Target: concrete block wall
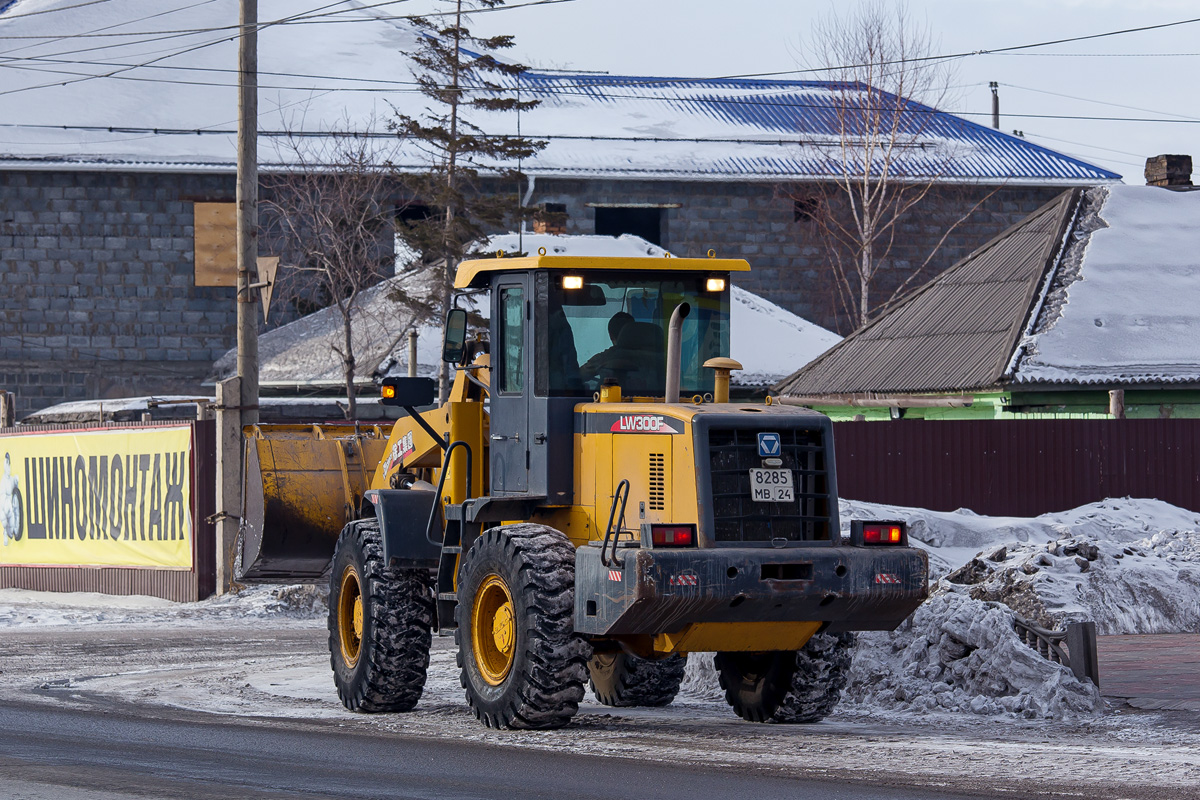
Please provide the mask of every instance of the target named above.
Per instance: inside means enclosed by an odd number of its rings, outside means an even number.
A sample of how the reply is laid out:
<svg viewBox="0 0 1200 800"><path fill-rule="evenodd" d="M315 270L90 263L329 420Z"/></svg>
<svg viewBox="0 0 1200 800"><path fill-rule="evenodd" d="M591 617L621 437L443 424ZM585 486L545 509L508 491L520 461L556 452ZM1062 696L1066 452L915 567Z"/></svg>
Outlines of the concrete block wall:
<svg viewBox="0 0 1200 800"><path fill-rule="evenodd" d="M195 287L193 259L193 201L218 202L234 200L234 176L100 172L0 171L0 335L0 386L17 394L18 416L61 401L154 393L197 394L212 362L235 342L234 289Z"/></svg>
<svg viewBox="0 0 1200 800"><path fill-rule="evenodd" d="M847 333L855 327L837 306L825 242L816 223L795 220L793 194L803 193L804 187L784 187L768 182L706 182L538 179L531 203L565 203L568 233L587 234L595 232L595 204L662 204L665 217L663 245L679 256L703 256L711 247L721 257L743 257L750 261L753 272L737 280L741 286L831 330ZM914 270L921 266L944 231L945 220L960 216L953 209L969 209L986 196L980 208L951 234L909 289L930 279L1063 191L1061 187L969 187L930 197L925 211L904 222L890 256L876 278L878 296L891 293Z"/></svg>
<svg viewBox="0 0 1200 800"><path fill-rule="evenodd" d="M232 202L235 190L233 175L126 172L0 171L0 387L16 393L18 417L59 402L147 394L211 394L200 385L210 375L212 363L236 342L234 289L194 286L193 202ZM702 255L712 248L721 256L748 258L755 270L738 283L825 327L845 332L852 328L835 303L823 241L812 223L796 222L788 189L766 182L538 179L531 203L564 203L569 233L595 233L595 208L587 204L662 204L664 216L664 245L678 255ZM921 279L928 279L1059 193L1056 187L1006 187L995 192L972 218L951 236ZM941 230L919 217L909 221L880 279L881 291L898 284L922 261ZM294 317L277 302L272 310L272 327ZM955 208L972 201L971 189L944 200Z"/></svg>

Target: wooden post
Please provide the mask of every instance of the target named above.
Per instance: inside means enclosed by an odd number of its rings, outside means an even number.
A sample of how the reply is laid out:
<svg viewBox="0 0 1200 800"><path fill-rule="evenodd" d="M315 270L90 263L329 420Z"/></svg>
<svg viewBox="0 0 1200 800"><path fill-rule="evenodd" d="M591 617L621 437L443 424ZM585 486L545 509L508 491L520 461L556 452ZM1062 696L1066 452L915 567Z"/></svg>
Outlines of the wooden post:
<svg viewBox="0 0 1200 800"><path fill-rule="evenodd" d="M0 428L7 427L11 427L15 425L15 395L9 391L0 390Z"/></svg>
<svg viewBox="0 0 1200 800"><path fill-rule="evenodd" d="M241 401L232 405L240 405L242 426L258 422L258 299L252 285L257 283L258 269L257 227L258 223L257 128L257 0L240 0L239 76L236 193L237 197L237 375L241 380Z"/></svg>
<svg viewBox="0 0 1200 800"><path fill-rule="evenodd" d="M1100 686L1097 646L1097 634L1095 622L1088 621L1067 624L1066 641L1071 670L1079 680L1089 680L1098 687Z"/></svg>
<svg viewBox="0 0 1200 800"><path fill-rule="evenodd" d="M417 343L418 335L416 330L410 330L408 338L408 371L407 373L409 377L417 377Z"/></svg>
<svg viewBox="0 0 1200 800"><path fill-rule="evenodd" d="M235 546L242 510L242 486L243 452L240 416L241 380L235 377L217 383L216 393L216 512L218 521L216 527L216 594L227 593L235 577L232 573Z"/></svg>
<svg viewBox="0 0 1200 800"><path fill-rule="evenodd" d="M1123 389L1109 390L1109 414L1116 419L1126 419L1125 406L1125 398Z"/></svg>

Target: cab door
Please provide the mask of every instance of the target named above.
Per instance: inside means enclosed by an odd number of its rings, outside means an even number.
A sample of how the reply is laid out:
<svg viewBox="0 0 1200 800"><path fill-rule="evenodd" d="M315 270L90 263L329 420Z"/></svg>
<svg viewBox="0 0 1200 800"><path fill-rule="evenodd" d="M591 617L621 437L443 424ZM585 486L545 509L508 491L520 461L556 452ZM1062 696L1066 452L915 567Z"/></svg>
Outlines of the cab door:
<svg viewBox="0 0 1200 800"><path fill-rule="evenodd" d="M497 280L492 293L495 330L492 363L493 390L490 401L490 450L491 490L493 495L510 495L527 493L529 484L529 401L533 392L533 373L532 300L528 276L503 276Z"/></svg>

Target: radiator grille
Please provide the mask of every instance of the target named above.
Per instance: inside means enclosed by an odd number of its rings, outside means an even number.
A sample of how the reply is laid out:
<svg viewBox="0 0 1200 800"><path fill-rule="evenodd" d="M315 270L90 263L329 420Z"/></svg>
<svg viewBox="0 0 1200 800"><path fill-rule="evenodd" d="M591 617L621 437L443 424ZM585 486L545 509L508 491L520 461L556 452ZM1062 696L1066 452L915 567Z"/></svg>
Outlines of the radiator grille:
<svg viewBox="0 0 1200 800"><path fill-rule="evenodd" d="M648 479L649 487L649 509L654 510L665 510L665 455L660 453L651 453L649 457Z"/></svg>
<svg viewBox="0 0 1200 800"><path fill-rule="evenodd" d="M719 542L763 542L780 538L792 541L826 541L830 539L830 504L826 457L821 430L780 430L782 467L792 470L795 500L790 503L765 503L753 501L751 497L749 469L763 467L762 459L758 454L757 431L736 429L712 429L709 434L710 463L715 540Z"/></svg>

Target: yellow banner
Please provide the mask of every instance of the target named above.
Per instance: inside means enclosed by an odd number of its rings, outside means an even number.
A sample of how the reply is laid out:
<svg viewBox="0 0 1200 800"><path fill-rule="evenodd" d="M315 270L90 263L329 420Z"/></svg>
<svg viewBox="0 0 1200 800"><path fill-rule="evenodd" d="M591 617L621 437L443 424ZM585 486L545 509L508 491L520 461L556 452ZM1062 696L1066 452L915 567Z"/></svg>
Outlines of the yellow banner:
<svg viewBox="0 0 1200 800"><path fill-rule="evenodd" d="M190 427L68 432L42 432L0 437L0 565L121 566L191 568L193 561L191 516Z"/></svg>

